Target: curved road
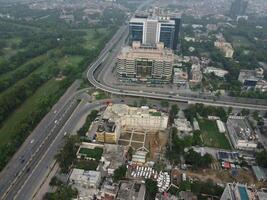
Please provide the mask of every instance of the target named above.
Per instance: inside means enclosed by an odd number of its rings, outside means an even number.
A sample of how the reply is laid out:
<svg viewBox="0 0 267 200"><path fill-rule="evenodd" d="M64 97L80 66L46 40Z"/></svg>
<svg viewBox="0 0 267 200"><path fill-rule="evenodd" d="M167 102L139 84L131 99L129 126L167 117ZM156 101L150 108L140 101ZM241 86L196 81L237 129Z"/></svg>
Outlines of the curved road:
<svg viewBox="0 0 267 200"><path fill-rule="evenodd" d="M202 103L208 105L230 107L242 109L242 108L254 110L267 110L267 105L261 105L263 104L256 105L253 103L243 103L232 100L233 101L227 100L218 100L205 98L180 96L175 94L163 93L155 92L141 91L133 89L122 89L118 88L114 85L106 84L104 76L100 76L100 80L98 82L96 74L100 74L100 72L105 70L109 67L113 67L110 65L105 63L106 59L110 56L111 52L120 40L128 30L126 25L123 25L117 32L113 37L107 44L95 62L91 64L88 68L87 74L87 78L92 85L97 88L106 92L118 95L121 95L137 97L141 97L157 99L162 99L166 100L183 102L191 104L198 103Z"/></svg>

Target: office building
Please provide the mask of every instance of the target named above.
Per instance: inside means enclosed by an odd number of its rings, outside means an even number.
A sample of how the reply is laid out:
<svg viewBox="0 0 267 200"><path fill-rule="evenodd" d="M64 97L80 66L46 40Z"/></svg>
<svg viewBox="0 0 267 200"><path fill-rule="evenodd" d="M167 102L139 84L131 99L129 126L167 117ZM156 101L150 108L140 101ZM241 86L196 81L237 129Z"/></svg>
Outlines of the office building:
<svg viewBox="0 0 267 200"><path fill-rule="evenodd" d="M188 80L188 76L187 72L185 72L180 68L174 68L173 77L173 84L186 84Z"/></svg>
<svg viewBox="0 0 267 200"><path fill-rule="evenodd" d="M230 136L231 141L233 145L236 149L249 150L257 149L258 137L256 133L251 127L249 123L246 118L247 117L239 116L229 116L229 117L226 124L227 124L227 128Z"/></svg>
<svg viewBox="0 0 267 200"><path fill-rule="evenodd" d="M171 81L174 59L174 55L172 50L164 48L163 43L158 43L153 47L148 47L143 45L139 42L133 42L132 47L124 47L120 53L117 57L117 72L121 80L138 81L142 82L161 83L167 82Z"/></svg>
<svg viewBox="0 0 267 200"><path fill-rule="evenodd" d="M264 83L264 80L262 83L262 81L264 77L264 72L263 68L257 68L254 70L240 70L239 76L238 79L243 85L245 88L250 89L256 88L257 89L262 89L264 90L266 86Z"/></svg>
<svg viewBox="0 0 267 200"><path fill-rule="evenodd" d="M178 45L180 28L180 18L176 17L170 18L171 17L167 17L153 16L154 17L147 16L144 16L140 17L135 17L130 20L129 25L129 38L130 44L134 41L138 41L142 43L143 44L150 45L154 45L160 42L164 43L164 47L176 50Z"/></svg>

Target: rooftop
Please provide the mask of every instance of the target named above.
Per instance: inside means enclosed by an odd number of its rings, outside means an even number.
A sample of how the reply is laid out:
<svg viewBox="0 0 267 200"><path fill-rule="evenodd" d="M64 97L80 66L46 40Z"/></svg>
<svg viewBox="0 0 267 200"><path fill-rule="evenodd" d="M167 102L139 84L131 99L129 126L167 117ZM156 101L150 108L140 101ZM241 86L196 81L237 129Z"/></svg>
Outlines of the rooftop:
<svg viewBox="0 0 267 200"><path fill-rule="evenodd" d="M145 185L143 184L138 183L130 181L131 182L122 182L119 189L117 199L120 200L124 200L135 199L140 200L144 199L145 193L146 192Z"/></svg>
<svg viewBox="0 0 267 200"><path fill-rule="evenodd" d="M164 48L164 44L162 43L158 43L155 47L149 46L151 47L143 46L142 46L140 42L133 42L133 46L132 47L126 46L128 47L123 47L121 52L120 53L117 58L120 59L125 59L130 60L141 59L158 60L162 60L170 62L173 62L174 58L174 55L172 50Z"/></svg>

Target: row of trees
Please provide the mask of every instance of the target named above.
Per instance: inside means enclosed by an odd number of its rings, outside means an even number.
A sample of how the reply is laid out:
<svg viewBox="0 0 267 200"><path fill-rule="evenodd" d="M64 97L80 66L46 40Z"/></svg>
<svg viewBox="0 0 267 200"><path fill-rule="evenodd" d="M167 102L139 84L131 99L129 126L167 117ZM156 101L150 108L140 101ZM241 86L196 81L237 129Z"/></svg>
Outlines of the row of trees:
<svg viewBox="0 0 267 200"><path fill-rule="evenodd" d="M21 121L17 126L12 135L14 135L10 142L2 145L0 145L0 171L4 168L6 164L12 156L24 141L30 133L39 122L46 114L50 109L52 106L63 93L70 83L66 78L65 80L61 82L59 89L56 93L46 94L46 96L43 96L36 105L33 105L35 109L28 115L24 117Z"/></svg>
<svg viewBox="0 0 267 200"><path fill-rule="evenodd" d="M30 75L26 80L17 84L16 85L0 95L0 124L19 106L30 96L44 83L50 78L46 73L38 73Z"/></svg>
<svg viewBox="0 0 267 200"><path fill-rule="evenodd" d="M85 135L90 127L92 122L95 120L98 114L98 111L96 110L92 110L94 111L90 111L92 112L88 115L84 124L77 132L79 136L85 136Z"/></svg>
<svg viewBox="0 0 267 200"><path fill-rule="evenodd" d="M227 113L223 107L203 106L205 105L203 104L195 104L184 110L185 116L186 118L192 122L195 117L197 117L197 113L198 114L203 117L207 117L210 115L214 115L220 117L222 121L226 122L227 120L228 114L231 112L231 108L230 108Z"/></svg>
<svg viewBox="0 0 267 200"><path fill-rule="evenodd" d="M39 67L44 63L46 58L45 57L36 61L25 64L17 69L7 74L0 76L0 92L1 92L9 87L14 84L21 79L29 75L33 71Z"/></svg>

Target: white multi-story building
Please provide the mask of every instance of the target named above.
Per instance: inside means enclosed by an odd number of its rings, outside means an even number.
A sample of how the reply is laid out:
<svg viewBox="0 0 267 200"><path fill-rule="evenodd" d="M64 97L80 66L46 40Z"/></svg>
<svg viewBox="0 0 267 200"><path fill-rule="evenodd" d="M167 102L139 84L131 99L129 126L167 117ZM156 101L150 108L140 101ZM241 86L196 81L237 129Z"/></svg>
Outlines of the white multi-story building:
<svg viewBox="0 0 267 200"><path fill-rule="evenodd" d="M233 145L236 149L251 150L257 148L258 138L257 134L256 133L251 127L249 123L246 118L247 117L239 116L229 116L229 117L226 124L227 124L227 128L230 136L231 141Z"/></svg>
<svg viewBox="0 0 267 200"><path fill-rule="evenodd" d="M72 171L69 179L70 183L71 184L75 186L80 187L87 189L92 188L96 189L98 187L101 180L101 173L98 171L86 171L81 169L77 169L75 167Z"/></svg>
<svg viewBox="0 0 267 200"><path fill-rule="evenodd" d="M227 73L228 75L228 71L226 70L221 69L213 67L207 67L204 69L204 73L213 73L217 76L223 78Z"/></svg>
<svg viewBox="0 0 267 200"><path fill-rule="evenodd" d="M131 107L125 104L112 104L107 107L103 114L102 120L100 123L97 133L97 140L103 142L107 141L107 137L108 133L110 136L108 142L112 143L116 143L120 135L122 129L152 130L153 131L164 130L167 128L168 120L168 116L165 114L158 111L154 109L149 109L148 107L144 106L140 108L138 107Z"/></svg>
<svg viewBox="0 0 267 200"><path fill-rule="evenodd" d="M132 47L124 47L120 53L117 57L117 72L121 79L130 79L134 81L138 80L139 81L151 81L155 80L159 81L168 82L171 80L174 60L174 55L172 50L164 48L163 43L157 43L157 45L153 47L149 46L142 46L140 42L133 42Z"/></svg>

